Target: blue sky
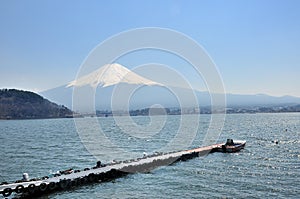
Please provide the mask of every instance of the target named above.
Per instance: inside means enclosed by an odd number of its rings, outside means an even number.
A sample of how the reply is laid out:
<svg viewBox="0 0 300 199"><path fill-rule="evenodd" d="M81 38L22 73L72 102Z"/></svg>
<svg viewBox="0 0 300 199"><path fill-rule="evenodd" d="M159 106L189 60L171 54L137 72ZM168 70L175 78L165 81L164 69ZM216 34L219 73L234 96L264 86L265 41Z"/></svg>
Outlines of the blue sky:
<svg viewBox="0 0 300 199"><path fill-rule="evenodd" d="M65 84L74 79L81 64L91 50L101 42L113 35L133 28L152 27L170 28L183 33L192 38L202 45L217 65L223 80L227 92L245 94L263 93L278 96L287 95L300 96L300 5L300 1L282 0L235 1L231 0L225 1L132 1L37 1L13 1L0 1L0 88L17 88L36 91L41 91Z"/></svg>

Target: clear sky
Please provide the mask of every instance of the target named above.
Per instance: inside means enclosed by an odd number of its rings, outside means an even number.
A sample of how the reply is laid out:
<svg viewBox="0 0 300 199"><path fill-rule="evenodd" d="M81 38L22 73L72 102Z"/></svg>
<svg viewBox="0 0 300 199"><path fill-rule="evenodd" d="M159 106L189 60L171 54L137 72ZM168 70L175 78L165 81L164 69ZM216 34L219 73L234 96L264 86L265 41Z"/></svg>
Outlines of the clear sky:
<svg viewBox="0 0 300 199"><path fill-rule="evenodd" d="M188 35L202 45L215 62L221 74L227 92L234 93L263 93L278 96L287 95L300 96L300 1L284 0L280 1L272 0L243 1L239 0L175 1L110 1L101 1L45 0L7 1L1 0L0 5L0 88L17 88L36 91L41 91L65 84L75 78L80 65L91 50L102 41L115 34L132 28L151 27L170 28Z"/></svg>

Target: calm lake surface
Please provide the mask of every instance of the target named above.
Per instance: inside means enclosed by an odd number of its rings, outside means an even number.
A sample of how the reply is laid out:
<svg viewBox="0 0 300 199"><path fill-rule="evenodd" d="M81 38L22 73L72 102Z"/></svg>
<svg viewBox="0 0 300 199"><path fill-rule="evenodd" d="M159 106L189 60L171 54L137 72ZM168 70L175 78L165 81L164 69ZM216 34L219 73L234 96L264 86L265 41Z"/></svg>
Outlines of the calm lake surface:
<svg viewBox="0 0 300 199"><path fill-rule="evenodd" d="M227 154L217 153L164 167L160 167L146 174L133 174L110 182L85 186L68 191L55 193L42 198L226 198L300 198L300 113L284 113L280 114L235 114L227 115L224 127L218 140L223 142L228 138L247 140L246 148L238 154ZM22 173L27 172L32 177L41 177L57 171L70 168L81 169L94 166L97 160L83 145L75 127L74 119L48 119L46 120L22 120L0 121L0 142L1 146L0 157L0 181L14 181L22 178ZM112 118L97 118L105 134L115 145L124 147L127 151L134 151L142 156L143 152L150 153L154 151L158 151L173 138L180 120L180 116L167 116L166 122L162 131L147 139L135 137L125 133L117 126ZM189 148L201 145L210 120L210 115L201 115L197 134ZM132 117L138 125L147 125L150 121L148 117ZM111 158L119 160L127 159L118 154L107 156L103 153L104 163ZM81 118L82 122L86 124L86 128L96 132L97 129L92 128L90 122L93 118ZM192 120L195 115L185 115ZM187 132L189 132L189 128L185 127ZM278 145L273 141L278 140Z"/></svg>

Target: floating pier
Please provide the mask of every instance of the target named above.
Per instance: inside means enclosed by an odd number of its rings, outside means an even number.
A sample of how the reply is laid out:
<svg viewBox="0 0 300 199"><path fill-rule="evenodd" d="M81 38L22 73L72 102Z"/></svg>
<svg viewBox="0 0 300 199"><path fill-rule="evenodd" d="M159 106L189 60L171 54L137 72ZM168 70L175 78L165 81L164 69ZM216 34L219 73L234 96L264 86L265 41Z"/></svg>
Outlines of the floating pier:
<svg viewBox="0 0 300 199"><path fill-rule="evenodd" d="M52 192L65 190L76 187L92 183L97 183L109 181L126 175L131 173L144 172L148 172L159 166L168 165L178 161L185 161L192 158L202 156L212 152L229 152L222 150L227 143L222 143L193 149L176 152L164 153L159 153L132 160L112 163L102 165L99 161L96 166L92 168L87 168L83 170L68 171L61 174L57 174L53 177L48 177L46 176L41 179L31 180L24 180L13 183L0 183L0 193L5 197L9 197L13 194L15 198L30 198L41 195L48 194ZM244 148L246 141L239 141L239 145L240 149Z"/></svg>

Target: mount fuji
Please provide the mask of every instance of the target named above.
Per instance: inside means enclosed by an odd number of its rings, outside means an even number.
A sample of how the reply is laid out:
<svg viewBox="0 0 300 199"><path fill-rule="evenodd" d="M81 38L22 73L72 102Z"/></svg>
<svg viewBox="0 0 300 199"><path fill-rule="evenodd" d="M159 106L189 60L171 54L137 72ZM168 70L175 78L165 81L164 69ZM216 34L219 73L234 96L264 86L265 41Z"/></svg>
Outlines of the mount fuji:
<svg viewBox="0 0 300 199"><path fill-rule="evenodd" d="M44 97L59 104L62 104L72 109L72 99L74 91L80 89L82 94L80 95L84 95L89 92L94 92L94 98L95 108L98 110L111 110L112 99L118 99L117 101L129 103L129 109L137 109L149 107L155 104L159 104L164 107L181 107L204 106L211 106L211 97L209 92L204 91L204 92L163 84L144 77L136 73L117 63L107 64L92 72L62 86L44 91L39 93ZM290 96L276 97L262 94L250 95L226 94L227 104L229 106L247 106L285 104L300 104L300 98ZM123 98L129 90L134 91L131 96L127 99ZM78 100L84 104L86 100ZM195 104L195 99L196 97L197 104Z"/></svg>
<svg viewBox="0 0 300 199"><path fill-rule="evenodd" d="M66 86L69 87L80 87L88 85L95 88L99 86L100 87L106 87L111 86L122 83L139 85L154 86L163 86L162 84L152 81L137 74L131 71L125 67L119 64L115 63L113 64L107 64L101 67L97 70L91 73L71 82Z"/></svg>
<svg viewBox="0 0 300 199"><path fill-rule="evenodd" d="M92 72L62 86L39 93L47 98L71 108L72 108L72 101L73 91L77 90L81 90L81 96L91 92L95 92L95 105L96 109L105 110L111 110L111 104L114 93L118 91L118 98L123 98L122 94L129 90L135 90L130 97L130 99L124 99L126 103L128 100L131 108L143 108L148 107L154 104L159 104L165 107L179 107L180 105L176 96L161 83L153 81L138 74L117 63L112 64L107 64ZM181 88L172 87L173 91L179 92L181 102L187 107L191 103L187 94L193 92L193 91ZM83 104L85 100L81 100Z"/></svg>

